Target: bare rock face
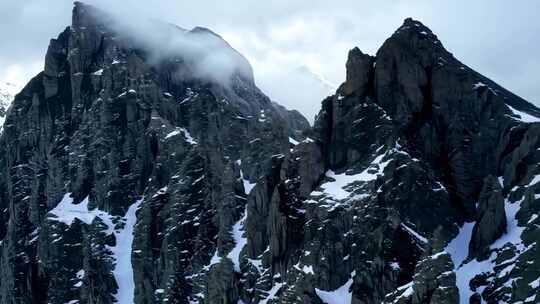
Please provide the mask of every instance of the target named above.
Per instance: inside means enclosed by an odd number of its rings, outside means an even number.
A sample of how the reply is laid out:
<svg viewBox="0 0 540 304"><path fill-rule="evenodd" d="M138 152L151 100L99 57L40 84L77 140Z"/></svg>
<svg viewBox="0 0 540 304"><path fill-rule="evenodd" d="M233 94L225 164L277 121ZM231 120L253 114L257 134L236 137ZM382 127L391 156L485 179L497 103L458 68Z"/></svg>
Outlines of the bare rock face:
<svg viewBox="0 0 540 304"><path fill-rule="evenodd" d="M363 94L369 94L368 90L374 85L369 82L373 80L373 75L370 74L375 70L371 67L375 64L375 58L369 55L362 53L360 49L354 48L349 52L346 67L347 69L346 80L343 86L345 95L349 95L355 92L363 92Z"/></svg>
<svg viewBox="0 0 540 304"><path fill-rule="evenodd" d="M492 176L488 176L485 180L482 190L479 196L479 217L473 230L472 238L469 247L469 254L472 256L484 256L489 252L488 247L491 244L505 233L507 225L506 216L504 208L504 200L501 187L497 179Z"/></svg>
<svg viewBox="0 0 540 304"><path fill-rule="evenodd" d="M156 33L149 40L115 25L114 18L91 6L75 3L72 24L49 44L44 71L31 80L13 101L0 140L0 303L235 303L455 304L460 303L534 303L539 296L538 205L540 110L459 62L424 24L408 18L373 57L353 48L348 55L346 80L333 95L325 99L313 127L297 112L288 110L271 101L255 85L249 63L216 34L205 28L186 30L168 24L150 23ZM162 41L184 41L196 38L198 52ZM229 66L205 65L216 55L230 56Z"/></svg>

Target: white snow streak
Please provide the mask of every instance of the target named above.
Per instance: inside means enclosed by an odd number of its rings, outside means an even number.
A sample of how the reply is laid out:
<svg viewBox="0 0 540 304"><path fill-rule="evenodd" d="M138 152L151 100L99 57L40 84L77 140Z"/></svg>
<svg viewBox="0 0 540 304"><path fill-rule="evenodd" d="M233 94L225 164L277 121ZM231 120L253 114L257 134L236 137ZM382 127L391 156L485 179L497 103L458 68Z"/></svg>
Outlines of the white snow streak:
<svg viewBox="0 0 540 304"><path fill-rule="evenodd" d="M400 298L408 298L413 295L414 289L414 281L412 281L410 282L397 288L398 291L400 291L404 290L402 294L395 299L397 300L393 302L396 303L397 303Z"/></svg>
<svg viewBox="0 0 540 304"><path fill-rule="evenodd" d="M249 195L252 190L256 185L256 183L252 183L247 179L245 178L242 170L240 168L240 178L242 179L245 192L246 195ZM241 160L237 160L238 167L239 166L241 166L242 162Z"/></svg>
<svg viewBox="0 0 540 304"><path fill-rule="evenodd" d="M344 188L351 183L360 181L367 182L378 179L376 178L383 174L384 169L391 160L388 160L382 163L382 158L387 154L381 154L375 158L368 168L358 174L350 175L344 173L340 174L336 174L331 170L325 173L327 177L334 179L334 181L324 183L320 186L324 191L324 193L334 198L339 200L347 198L351 193ZM316 190L313 194L319 194Z"/></svg>
<svg viewBox="0 0 540 304"><path fill-rule="evenodd" d="M309 265L303 265L301 269L298 263L293 266L293 267L299 271L304 272L302 273L314 275L314 273L313 266Z"/></svg>
<svg viewBox="0 0 540 304"><path fill-rule="evenodd" d="M454 264L454 268L458 268L464 260L468 257L468 253L469 243L472 235L472 231L475 223L471 222L472 223L466 223L461 227L459 232L457 236L446 246L445 251L449 253Z"/></svg>
<svg viewBox="0 0 540 304"><path fill-rule="evenodd" d="M116 246L110 248L113 254L116 264L113 271L118 287L115 297L119 303L134 303L134 291L135 287L133 275L133 271L131 258L132 254L132 248L134 237L133 233L136 222L136 211L142 202L142 198L130 206L124 217L125 225L123 229L115 232L116 242Z"/></svg>
<svg viewBox="0 0 540 304"><path fill-rule="evenodd" d="M335 290L331 291L326 291L315 288L316 294L324 303L329 304L350 304L352 300L352 292L350 289L353 283L353 279L351 277L345 284Z"/></svg>
<svg viewBox="0 0 540 304"><path fill-rule="evenodd" d="M294 139L295 138L289 137L289 143L291 143L291 144L296 146L297 145L300 143Z"/></svg>
<svg viewBox="0 0 540 304"><path fill-rule="evenodd" d="M514 115L519 117L520 118L510 117L512 118L521 121L521 122L530 123L540 122L540 118L533 116L524 112L518 110L514 108L507 104L505 105L511 110Z"/></svg>
<svg viewBox="0 0 540 304"><path fill-rule="evenodd" d="M506 229L506 233L494 242L490 247L490 249L495 249L502 248L505 244L510 243L515 245L520 252L524 249L524 245L522 244L521 235L525 228L526 227L519 227L517 222L516 216L520 208L523 198L522 200L512 203L505 199L505 210L507 225Z"/></svg>
<svg viewBox="0 0 540 304"><path fill-rule="evenodd" d="M240 272L240 253L247 243L247 238L243 236L244 230L244 224L247 218L247 206L246 206L243 217L237 222L233 225L231 233L235 242L235 247L231 250L227 256L233 263L235 272Z"/></svg>
<svg viewBox="0 0 540 304"><path fill-rule="evenodd" d="M267 297L259 302L261 304L265 304L270 300L275 299L276 297L277 292L279 291L284 284L285 283L274 283L274 284L268 293Z"/></svg>
<svg viewBox="0 0 540 304"><path fill-rule="evenodd" d="M142 202L142 198L129 207L125 216L121 219L124 223L123 229L115 229L113 222L114 216L98 209L88 210L88 196L80 204L74 204L70 193L66 193L63 198L57 206L48 213L53 216L48 218L63 223L69 226L77 219L89 225L93 222L96 217L102 220L107 226L107 234L114 234L116 241L116 246L107 246L112 252L115 263L113 273L118 286L117 293L114 295L118 303L134 303L134 287L133 270L131 261L134 226L136 222L136 211Z"/></svg>
<svg viewBox="0 0 540 304"><path fill-rule="evenodd" d="M455 265L456 281L460 296L460 303L468 303L470 297L473 293L469 286L469 281L479 274L493 272L496 263L497 253L494 251L489 258L483 261L479 261L476 259L470 261L460 266L456 261L467 255L460 251L457 256L452 255ZM517 251L515 257L517 257L526 250L522 242L521 235L525 228L518 226L516 215L520 209L523 199L512 203L507 199L505 199L505 209L507 224L506 233L493 243L490 247L491 250L496 250L502 248L508 244L514 245ZM472 226L464 227L460 230L460 234L455 239L451 241L447 248L457 246L458 242L464 246L470 242ZM539 181L536 177L529 183L529 186L533 185ZM503 272L509 272L512 268L506 268ZM485 287L481 287L477 292L481 293ZM501 185L503 185L502 178L499 178ZM468 224L473 226L473 223Z"/></svg>
<svg viewBox="0 0 540 304"><path fill-rule="evenodd" d="M204 266L203 269L207 271L212 267L210 266L220 263L222 258L220 256L219 258L218 250L216 249L214 254L211 259L208 265Z"/></svg>
<svg viewBox="0 0 540 304"><path fill-rule="evenodd" d="M478 82L474 84L473 83L473 88L474 90L478 89L482 87L486 87L488 86L484 83L480 81Z"/></svg>
<svg viewBox="0 0 540 304"><path fill-rule="evenodd" d="M88 225L90 225L96 217L100 218L108 227L106 234L112 234L114 230L114 225L112 221L112 217L107 213L98 209L88 210L88 197L78 204L74 204L70 193L66 193L58 205L53 209L49 213L55 216L54 218L49 218L64 223L69 226L70 226L76 218Z"/></svg>
<svg viewBox="0 0 540 304"><path fill-rule="evenodd" d="M187 142L193 145L197 144L197 143L191 135L187 129L178 127L165 136L165 139L169 139L170 138L178 135L182 133L183 133L184 137L186 141Z"/></svg>
<svg viewBox="0 0 540 304"><path fill-rule="evenodd" d="M418 240L424 243L428 243L428 240L417 232L412 229L409 227L402 223L401 222L401 227L405 229L407 232Z"/></svg>

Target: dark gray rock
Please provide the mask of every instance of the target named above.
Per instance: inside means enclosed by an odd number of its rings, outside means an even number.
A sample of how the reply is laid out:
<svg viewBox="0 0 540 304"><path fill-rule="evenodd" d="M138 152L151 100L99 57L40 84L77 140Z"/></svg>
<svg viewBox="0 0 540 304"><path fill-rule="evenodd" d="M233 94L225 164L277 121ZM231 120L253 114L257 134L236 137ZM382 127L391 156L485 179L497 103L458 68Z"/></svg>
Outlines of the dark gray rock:
<svg viewBox="0 0 540 304"><path fill-rule="evenodd" d="M486 258L489 251L489 245L505 233L507 224L506 220L506 216L504 208L504 200L501 187L498 180L492 176L488 176L484 181L484 185L480 194L478 210L479 216L472 233L472 237L469 246L469 255L472 257L481 257Z"/></svg>

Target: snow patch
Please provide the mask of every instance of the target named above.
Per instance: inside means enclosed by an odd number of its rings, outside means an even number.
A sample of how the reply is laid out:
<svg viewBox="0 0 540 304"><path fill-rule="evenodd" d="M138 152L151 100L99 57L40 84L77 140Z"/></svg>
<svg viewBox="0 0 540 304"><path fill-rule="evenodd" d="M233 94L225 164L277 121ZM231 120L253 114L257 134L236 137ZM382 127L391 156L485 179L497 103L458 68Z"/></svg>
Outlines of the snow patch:
<svg viewBox="0 0 540 304"><path fill-rule="evenodd" d="M473 85L473 89L476 90L482 87L486 87L488 86L484 83L480 81L474 84Z"/></svg>
<svg viewBox="0 0 540 304"><path fill-rule="evenodd" d="M400 296L397 297L395 302L393 303L396 303L398 299L403 298L407 298L411 297L414 291L414 281L412 281L410 282L397 288L398 291L403 291Z"/></svg>
<svg viewBox="0 0 540 304"><path fill-rule="evenodd" d="M540 277L538 278L530 283L529 282L529 286L530 286L534 289L538 289L539 286L540 288Z"/></svg>
<svg viewBox="0 0 540 304"><path fill-rule="evenodd" d="M399 270L401 269L399 263L397 262L392 262L391 261L390 266L393 270Z"/></svg>
<svg viewBox="0 0 540 304"><path fill-rule="evenodd" d="M255 267L257 269L258 273L263 273L263 270L262 259L250 259L248 258L249 263Z"/></svg>
<svg viewBox="0 0 540 304"><path fill-rule="evenodd" d="M524 250L524 245L522 244L521 235L525 228L526 227L519 227L517 218L515 217L520 209L522 200L512 203L505 199L505 209L507 225L506 229L506 233L494 242L490 247L490 249L495 249L502 248L505 244L510 243L516 245L519 251Z"/></svg>
<svg viewBox="0 0 540 304"><path fill-rule="evenodd" d="M61 222L69 226L71 226L75 219L77 219L89 225L93 222L96 217L100 218L105 223L108 228L106 233L109 234L113 233L114 229L114 225L112 221L112 217L107 213L98 209L88 210L88 197L78 204L74 204L70 193L66 193L58 205L49 212L49 214L55 216L48 218L56 221Z"/></svg>
<svg viewBox="0 0 540 304"><path fill-rule="evenodd" d="M77 219L89 225L97 218L101 219L107 226L106 234L114 234L116 241L116 246L107 246L110 251L115 262L113 273L118 286L117 292L114 296L119 303L133 303L134 295L134 287L133 270L131 261L132 247L134 237L133 232L136 221L136 211L142 202L142 198L129 207L124 217L120 218L124 224L122 229L115 229L113 222L114 216L98 209L88 210L88 204L89 200L87 196L80 204L73 204L72 193L66 193L58 205L49 212L49 219L55 221L61 222L69 226ZM82 270L76 273L79 279L84 276L84 271Z"/></svg>
<svg viewBox="0 0 540 304"><path fill-rule="evenodd" d="M186 97L179 102L179 104L183 104L190 101L190 100L194 99L198 97L198 93L195 93L191 88L187 88L186 95Z"/></svg>
<svg viewBox="0 0 540 304"><path fill-rule="evenodd" d="M473 293L469 286L469 282L477 275L483 273L491 272L494 266L494 262L490 260L493 256L490 259L480 262L475 259L463 265L455 270L456 276L456 284L458 288L459 292L460 299L460 303L468 303L470 298Z"/></svg>
<svg viewBox="0 0 540 304"><path fill-rule="evenodd" d="M527 123L531 123L540 122L540 118L534 116L518 110L514 108L507 104L506 105L512 112L514 116L518 116L519 118L516 119L516 118L512 116L510 117L519 121Z"/></svg>
<svg viewBox="0 0 540 304"><path fill-rule="evenodd" d="M464 260L468 257L468 253L469 243L471 239L473 228L476 223L472 222L470 223L466 223L461 227L459 232L457 236L445 247L445 251L449 253L454 264L454 268L458 268Z"/></svg>
<svg viewBox="0 0 540 304"><path fill-rule="evenodd" d="M285 283L274 283L274 284L270 290L268 291L268 295L264 299L259 302L261 304L267 304L267 302L271 300L276 298L276 295L277 293L281 288L284 284Z"/></svg>
<svg viewBox="0 0 540 304"><path fill-rule="evenodd" d="M526 250L527 250L523 244L521 239L521 235L525 228L519 227L516 217L521 205L522 200L511 203L507 198L505 201L505 210L507 222L506 233L493 243L490 247L494 251L489 258L483 261L479 261L476 259L470 261L460 266L455 264L456 281L460 296L460 303L468 303L470 297L473 293L469 286L469 282L477 275L483 273L488 273L493 272L496 262L497 254L495 250L502 248L508 244L514 245L517 250L516 257ZM470 242L470 233L468 230L473 228L467 227L462 229L456 239L461 238L456 244L460 242L464 243L468 238ZM506 271L510 271L512 268L505 268ZM457 256L464 256L462 253ZM480 294L483 289L481 287ZM535 180L530 183L531 185ZM453 240L451 244L455 241Z"/></svg>
<svg viewBox="0 0 540 304"><path fill-rule="evenodd" d="M422 242L423 243L427 244L428 242L428 240L417 232L412 229L404 224L402 223L401 222L401 227L404 228L406 232L407 232L418 240Z"/></svg>
<svg viewBox="0 0 540 304"><path fill-rule="evenodd" d="M204 266L203 269L207 271L212 267L210 266L220 263L222 258L218 256L218 250L216 249L213 256L212 257L208 265Z"/></svg>
<svg viewBox="0 0 540 304"><path fill-rule="evenodd" d="M313 266L309 265L303 265L301 269L298 263L293 266L293 267L299 271L300 271L306 274L310 274L314 275L314 273Z"/></svg>
<svg viewBox="0 0 540 304"><path fill-rule="evenodd" d="M252 190L256 185L256 183L252 183L247 179L244 176L242 169L240 169L240 177L243 182L243 184L246 196L247 195L249 195ZM237 160L238 167L239 165L240 167L242 162L241 160Z"/></svg>
<svg viewBox="0 0 540 304"><path fill-rule="evenodd" d="M289 143L291 143L291 144L296 146L297 145L300 143L293 138L291 137L287 138L289 139Z"/></svg>
<svg viewBox="0 0 540 304"><path fill-rule="evenodd" d="M331 170L326 172L327 177L334 179L334 181L323 183L320 187L325 191L323 192L334 198L339 200L347 198L350 194L350 192L343 188L354 182L367 182L375 180L381 175L383 174L385 168L391 160L388 160L382 163L382 158L388 154L385 153L377 156L369 166L363 171L357 174L349 175L345 173L337 174Z"/></svg>
<svg viewBox="0 0 540 304"><path fill-rule="evenodd" d="M76 277L80 280L84 278L85 274L85 271L82 269L80 270L76 273Z"/></svg>
<svg viewBox="0 0 540 304"><path fill-rule="evenodd" d="M192 145L196 145L198 143L194 139L190 134L188 130L184 128L181 128L177 127L177 128L169 133L165 136L165 139L169 139L170 138L178 135L182 133L184 135L185 141Z"/></svg>
<svg viewBox="0 0 540 304"><path fill-rule="evenodd" d="M118 303L134 303L134 295L135 287L133 275L133 270L131 258L132 254L132 248L134 237L134 227L137 221L136 212L142 202L142 198L129 207L124 218L125 223L124 228L118 231L115 231L116 245L110 248L116 263L113 271L118 287L117 293L114 295Z"/></svg>
<svg viewBox="0 0 540 304"><path fill-rule="evenodd" d="M235 243L235 247L231 250L227 256L233 262L234 268L236 272L240 273L240 253L247 243L247 239L244 235L244 225L247 219L247 206L246 206L243 217L237 222L233 225L231 233L233 237Z"/></svg>
<svg viewBox="0 0 540 304"><path fill-rule="evenodd" d="M324 303L329 304L350 304L352 300L352 292L350 289L353 283L353 279L351 277L346 283L335 290L331 291L326 291L315 288L316 294Z"/></svg>

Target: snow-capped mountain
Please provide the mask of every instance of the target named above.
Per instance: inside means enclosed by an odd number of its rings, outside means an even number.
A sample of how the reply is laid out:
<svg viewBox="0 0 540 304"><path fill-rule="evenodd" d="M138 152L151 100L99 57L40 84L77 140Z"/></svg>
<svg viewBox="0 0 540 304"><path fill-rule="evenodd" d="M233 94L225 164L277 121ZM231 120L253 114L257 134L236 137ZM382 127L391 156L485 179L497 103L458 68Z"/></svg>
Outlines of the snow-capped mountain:
<svg viewBox="0 0 540 304"><path fill-rule="evenodd" d="M15 84L11 83L0 82L0 134L2 131L4 122L7 111L13 100L15 96L21 89L21 87Z"/></svg>
<svg viewBox="0 0 540 304"><path fill-rule="evenodd" d="M355 48L348 53L346 80L323 103L312 128L300 114L274 103L256 87L249 64L218 36L206 29L183 30L160 24L152 34L163 34L165 40L204 43L204 56L173 51L155 56L156 47L110 27L110 16L93 7L76 2L71 25L49 44L44 71L32 79L14 99L0 144L0 303L103 304L193 303L216 304L382 304L537 303L540 298L540 135L540 110L459 61L443 47L436 35L420 22L408 18L372 57ZM208 64L207 58L220 58L224 48L241 62L217 76L205 74L219 65ZM324 81L314 77L315 86L325 87Z"/></svg>

